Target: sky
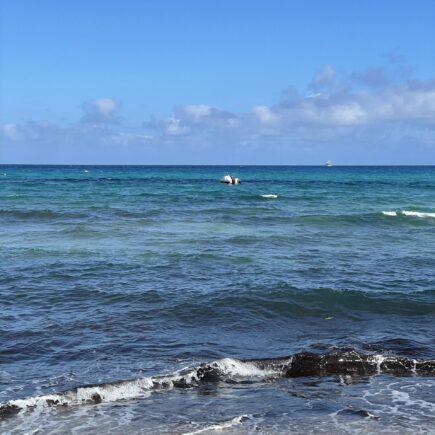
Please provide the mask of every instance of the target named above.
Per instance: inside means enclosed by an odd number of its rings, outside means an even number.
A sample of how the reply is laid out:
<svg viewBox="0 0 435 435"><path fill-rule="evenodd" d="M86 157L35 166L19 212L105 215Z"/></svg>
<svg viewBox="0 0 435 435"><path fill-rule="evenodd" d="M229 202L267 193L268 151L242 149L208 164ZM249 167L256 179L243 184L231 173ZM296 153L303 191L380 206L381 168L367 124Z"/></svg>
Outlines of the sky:
<svg viewBox="0 0 435 435"><path fill-rule="evenodd" d="M0 0L0 163L71 164L322 164L329 159L336 164L435 164L435 0L304 1L180 0L110 0L40 1Z"/></svg>

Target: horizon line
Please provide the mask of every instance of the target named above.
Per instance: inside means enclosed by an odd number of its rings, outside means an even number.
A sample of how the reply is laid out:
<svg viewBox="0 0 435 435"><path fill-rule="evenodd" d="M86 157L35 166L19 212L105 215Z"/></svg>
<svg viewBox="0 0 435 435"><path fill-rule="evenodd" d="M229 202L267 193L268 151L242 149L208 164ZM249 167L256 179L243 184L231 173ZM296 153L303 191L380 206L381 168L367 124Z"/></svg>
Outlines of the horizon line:
<svg viewBox="0 0 435 435"><path fill-rule="evenodd" d="M225 167L229 166L236 167L328 167L323 164L130 164L132 163L124 164L120 163L112 164L104 164L98 163L94 164L88 163L0 163L0 167L7 166L71 166L83 166L118 167L186 167L204 167L208 166L215 167ZM328 168L335 167L435 167L435 163L431 164L334 164Z"/></svg>

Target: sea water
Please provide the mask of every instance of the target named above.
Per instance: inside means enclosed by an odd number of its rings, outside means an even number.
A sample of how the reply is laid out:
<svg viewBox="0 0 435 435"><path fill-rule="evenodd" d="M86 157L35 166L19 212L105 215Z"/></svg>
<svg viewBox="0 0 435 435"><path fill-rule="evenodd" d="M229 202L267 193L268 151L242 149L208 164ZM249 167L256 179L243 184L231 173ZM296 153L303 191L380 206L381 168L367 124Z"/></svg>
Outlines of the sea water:
<svg viewBox="0 0 435 435"><path fill-rule="evenodd" d="M33 166L0 166L0 432L5 433L289 433L428 433L435 427L435 372L412 370L417 362L435 359L435 167L281 167ZM345 366L334 373L321 372L292 377L285 375L295 355L303 352L309 355L368 355L378 366L366 373L351 373ZM398 357L411 361L408 372L387 371L384 359ZM218 183L227 172L243 180L237 186Z"/></svg>

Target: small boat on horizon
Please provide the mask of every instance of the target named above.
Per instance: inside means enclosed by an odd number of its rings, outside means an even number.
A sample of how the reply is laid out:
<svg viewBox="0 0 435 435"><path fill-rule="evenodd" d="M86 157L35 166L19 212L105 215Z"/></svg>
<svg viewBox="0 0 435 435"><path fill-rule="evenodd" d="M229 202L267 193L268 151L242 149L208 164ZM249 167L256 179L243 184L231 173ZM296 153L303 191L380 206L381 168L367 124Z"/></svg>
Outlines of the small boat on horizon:
<svg viewBox="0 0 435 435"><path fill-rule="evenodd" d="M240 184L241 182L239 178L226 174L222 179L221 177L220 181L221 183L232 184L237 185L235 184Z"/></svg>
<svg viewBox="0 0 435 435"><path fill-rule="evenodd" d="M325 167L332 167L333 165L331 160L327 160L325 163Z"/></svg>

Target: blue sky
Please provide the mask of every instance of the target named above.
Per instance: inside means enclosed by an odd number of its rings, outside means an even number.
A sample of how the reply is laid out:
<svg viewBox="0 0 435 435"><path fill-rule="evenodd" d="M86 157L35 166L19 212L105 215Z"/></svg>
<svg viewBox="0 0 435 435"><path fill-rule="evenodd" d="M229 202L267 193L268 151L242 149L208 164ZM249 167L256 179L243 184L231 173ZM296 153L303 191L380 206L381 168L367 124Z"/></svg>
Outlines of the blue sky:
<svg viewBox="0 0 435 435"><path fill-rule="evenodd" d="M3 0L1 4L0 77L0 163L202 164L320 164L328 158L339 164L435 164L435 1L429 1L246 1L78 1L72 2Z"/></svg>

